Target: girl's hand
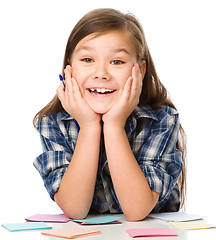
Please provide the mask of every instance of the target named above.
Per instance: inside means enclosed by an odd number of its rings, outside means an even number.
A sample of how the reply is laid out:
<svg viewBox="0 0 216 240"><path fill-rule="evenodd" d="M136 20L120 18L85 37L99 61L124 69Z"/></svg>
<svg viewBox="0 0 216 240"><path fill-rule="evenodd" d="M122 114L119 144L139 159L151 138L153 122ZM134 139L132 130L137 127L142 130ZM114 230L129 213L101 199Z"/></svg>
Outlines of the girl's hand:
<svg viewBox="0 0 216 240"><path fill-rule="evenodd" d="M139 66L136 62L132 69L132 77L129 77L126 82L124 86L124 88L120 94L119 97L110 110L102 116L102 121L103 119L104 124L109 125L124 127L127 119L131 113L136 107L138 105L142 87L142 76L140 71Z"/></svg>
<svg viewBox="0 0 216 240"><path fill-rule="evenodd" d="M83 98L80 91L79 87L76 81L72 76L72 67L68 65L65 70L65 90L63 84L60 84L60 85L57 90L57 94L60 100L63 107L78 123L80 127L81 128L85 126L91 126L95 124L100 124L101 116L93 111L88 104Z"/></svg>

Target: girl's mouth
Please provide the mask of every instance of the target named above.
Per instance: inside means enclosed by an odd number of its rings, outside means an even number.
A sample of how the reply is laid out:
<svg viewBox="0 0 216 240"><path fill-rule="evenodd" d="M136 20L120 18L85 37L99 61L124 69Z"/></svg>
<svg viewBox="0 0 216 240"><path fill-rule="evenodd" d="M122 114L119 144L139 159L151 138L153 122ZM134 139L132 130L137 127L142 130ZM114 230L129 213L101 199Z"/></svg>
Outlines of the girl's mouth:
<svg viewBox="0 0 216 240"><path fill-rule="evenodd" d="M116 90L101 88L91 88L89 89L88 89L91 94L109 94L114 92Z"/></svg>

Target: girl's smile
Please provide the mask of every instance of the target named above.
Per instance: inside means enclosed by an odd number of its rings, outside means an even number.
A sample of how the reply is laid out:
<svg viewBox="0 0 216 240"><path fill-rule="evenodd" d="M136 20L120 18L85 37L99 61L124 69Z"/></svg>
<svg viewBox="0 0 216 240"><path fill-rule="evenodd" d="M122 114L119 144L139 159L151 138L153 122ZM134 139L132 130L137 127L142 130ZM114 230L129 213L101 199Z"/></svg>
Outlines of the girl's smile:
<svg viewBox="0 0 216 240"><path fill-rule="evenodd" d="M82 96L93 110L97 113L103 114L109 111L120 95L124 87L126 81L131 75L133 66L136 61L136 53L130 41L123 32L116 31L114 32L110 32L100 36L90 35L82 39L77 45L71 59L72 75L76 80L79 86Z"/></svg>
<svg viewBox="0 0 216 240"><path fill-rule="evenodd" d="M89 89L89 90L91 94L102 94L104 96L107 94L113 93L115 90L108 89L102 88L93 88Z"/></svg>

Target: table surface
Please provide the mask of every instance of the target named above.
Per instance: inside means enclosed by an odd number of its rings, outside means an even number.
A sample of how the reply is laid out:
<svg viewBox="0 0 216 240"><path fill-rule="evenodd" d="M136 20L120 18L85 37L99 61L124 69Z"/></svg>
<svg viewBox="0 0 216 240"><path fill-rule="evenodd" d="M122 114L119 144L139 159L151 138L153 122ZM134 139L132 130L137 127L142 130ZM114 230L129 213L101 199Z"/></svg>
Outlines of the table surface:
<svg viewBox="0 0 216 240"><path fill-rule="evenodd" d="M120 222L121 220L122 224L87 226L81 226L71 221L67 223L47 223L55 229L63 228L68 227L78 227L95 230L100 230L103 234L93 236L83 237L83 239L96 240L129 240L133 239L129 235L125 230L133 228L173 228L168 222L160 220L148 218L138 222L128 222L123 214L115 214L116 217L121 217ZM152 239L150 240L158 239L156 240L164 239L175 240L179 239L186 240L192 240L205 239L207 240L216 239L216 228L212 229L194 230L189 231L185 231L175 228L176 233L180 236L176 237L159 237L143 238L145 237L138 238L134 238L138 240L141 239ZM63 240L63 238L52 237L46 236L41 235L41 230L25 231L14 232L10 232L1 226L0 227L0 235L1 239L8 240L16 239L29 240ZM216 218L209 218L204 221L216 225ZM102 215L89 215L88 218L93 217L98 217Z"/></svg>

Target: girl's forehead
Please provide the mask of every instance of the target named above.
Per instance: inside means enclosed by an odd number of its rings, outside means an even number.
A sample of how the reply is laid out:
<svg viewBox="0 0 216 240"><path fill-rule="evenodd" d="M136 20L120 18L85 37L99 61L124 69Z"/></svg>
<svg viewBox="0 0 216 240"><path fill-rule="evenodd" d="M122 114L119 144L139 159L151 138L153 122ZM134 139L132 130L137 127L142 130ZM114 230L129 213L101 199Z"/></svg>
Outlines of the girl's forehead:
<svg viewBox="0 0 216 240"><path fill-rule="evenodd" d="M105 33L102 34L94 33L87 36L82 39L78 43L75 48L75 52L79 51L83 49L86 50L88 50L92 48L98 48L102 46L111 49L125 49L125 51L132 55L135 54L135 49L127 33L122 31L114 31Z"/></svg>

